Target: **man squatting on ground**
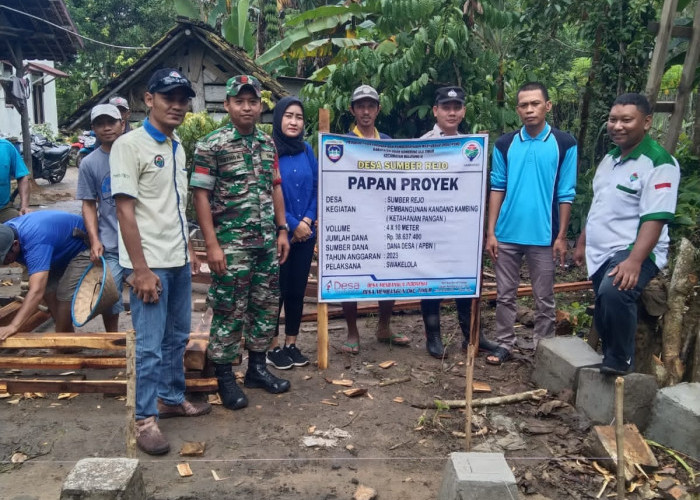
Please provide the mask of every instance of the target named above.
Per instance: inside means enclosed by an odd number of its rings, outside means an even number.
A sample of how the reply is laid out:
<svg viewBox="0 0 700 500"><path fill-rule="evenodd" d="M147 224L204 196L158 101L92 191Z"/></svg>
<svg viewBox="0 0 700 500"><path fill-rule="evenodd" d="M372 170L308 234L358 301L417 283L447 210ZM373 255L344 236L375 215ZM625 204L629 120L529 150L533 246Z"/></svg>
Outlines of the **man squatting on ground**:
<svg viewBox="0 0 700 500"><path fill-rule="evenodd" d="M603 360L600 372L619 376L633 370L637 319L637 300L645 286L667 263L669 240L667 223L674 218L680 174L677 160L648 135L652 122L651 107L643 95L632 93L620 95L613 103L607 122L607 131L616 147L607 154L597 168L593 182L594 196L584 230L580 235L574 254L575 264L582 265L585 256L588 273L592 280L595 294L594 324L602 342Z"/></svg>
<svg viewBox="0 0 700 500"><path fill-rule="evenodd" d="M82 214L90 244L90 261L101 266L100 257L104 257L118 290L118 299L110 311L102 314L106 332L118 332L119 312L124 310L122 302L122 285L124 270L119 263L118 244L118 227L115 201L112 196L109 160L112 145L122 133L123 127L122 116L117 107L111 104L101 104L94 107L91 112L91 125L100 146L84 158L80 164L76 198L82 201Z"/></svg>
<svg viewBox="0 0 700 500"><path fill-rule="evenodd" d="M436 122L432 130L421 136L421 138L435 138L460 135L458 128L465 115L465 95L462 88L454 86L437 88L435 96L435 102L432 109ZM447 358L447 352L442 341L440 325L440 306L443 299L422 299L420 305L426 333L426 348L429 354L436 358ZM464 349L469 342L472 298L456 298L455 300L459 324L463 334L462 345Z"/></svg>
<svg viewBox="0 0 700 500"><path fill-rule="evenodd" d="M552 106L546 87L536 81L524 85L518 90L516 110L523 124L521 129L503 135L496 141L493 151L486 244L486 249L495 264L497 291L496 324L496 337L499 347L485 358L487 363L499 365L510 358L515 342L514 325L517 309L516 298L523 255L527 260L536 305L534 335L535 348L539 340L554 336L555 310L554 292L555 258L564 266L568 243L566 236L576 185L577 146L573 137L550 126L545 119Z"/></svg>
<svg viewBox="0 0 700 500"><path fill-rule="evenodd" d="M0 256L4 265L17 262L26 266L29 277L29 290L20 308L9 325L0 327L0 347L4 339L17 333L22 324L34 313L43 299L47 304L57 332L74 332L71 317L71 303L74 291L82 275L90 262L90 254L84 238L75 233L85 235L85 227L80 216L58 211L46 210L32 213L12 219L6 223L0 225Z"/></svg>
<svg viewBox="0 0 700 500"><path fill-rule="evenodd" d="M212 409L208 403L190 403L185 398L184 354L191 327L191 263L198 267L194 253L189 245L186 217L187 189L187 173L185 153L174 131L183 121L194 93L188 80L176 70L166 68L155 71L148 82L144 100L150 114L141 127L118 138L112 146L110 158L112 193L116 200L119 225L119 263L131 272L127 280L131 286L130 299L133 325L136 332L136 403L137 444L146 454L163 454L169 451L168 441L158 427L157 418L204 415Z"/></svg>
<svg viewBox="0 0 700 500"><path fill-rule="evenodd" d="M13 144L5 139L0 138L0 224L19 216L29 213L29 172L21 156ZM11 198L11 181L13 178L17 180L17 187L20 200L20 211L16 209Z"/></svg>
<svg viewBox="0 0 700 500"><path fill-rule="evenodd" d="M207 297L213 313L207 357L213 361L223 405L233 411L248 405L246 396L236 383L231 364L238 357L241 337L245 337L245 347L249 352L248 368L244 380L245 388L263 388L271 393L281 393L290 389L289 381L274 376L266 368L266 353L275 334L279 302L279 265L286 261L289 251L288 227L285 220L285 210L274 140L255 126L262 112L261 85L255 77L240 75L227 80L225 106L230 118L230 123L206 136L197 143L191 184L197 217L206 245L208 262L212 273L212 284Z"/></svg>
<svg viewBox="0 0 700 500"><path fill-rule="evenodd" d="M347 135L363 138L378 139L392 139L389 135L380 132L375 128L375 123L381 109L379 95L375 89L369 85L361 85L354 90L351 98L350 111L355 119L355 124ZM383 300L378 302L379 306L379 316L376 335L378 341L400 346L410 346L410 340L406 335L391 333L390 324L394 300ZM357 302L343 302L342 306L348 329L347 340L341 345L341 351L346 353L355 354L359 353L360 338L357 326Z"/></svg>

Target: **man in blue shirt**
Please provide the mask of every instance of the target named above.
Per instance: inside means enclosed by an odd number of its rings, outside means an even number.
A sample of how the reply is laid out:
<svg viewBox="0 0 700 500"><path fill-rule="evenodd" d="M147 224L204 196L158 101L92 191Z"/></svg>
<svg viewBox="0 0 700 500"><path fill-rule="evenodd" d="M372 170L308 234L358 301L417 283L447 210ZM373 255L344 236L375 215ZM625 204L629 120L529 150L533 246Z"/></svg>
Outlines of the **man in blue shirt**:
<svg viewBox="0 0 700 500"><path fill-rule="evenodd" d="M4 139L0 139L0 222L4 222L21 215L28 213L29 209L29 172L21 156L13 144ZM12 178L17 179L17 185L20 198L20 211L17 210L11 200L11 182Z"/></svg>
<svg viewBox="0 0 700 500"><path fill-rule="evenodd" d="M63 212L46 210L32 213L11 220L4 224L0 224L0 259L5 264L18 262L26 266L29 276L29 290L22 305L10 324L0 328L0 341L18 332L20 327L36 309L40 302L44 299L55 322L56 332L73 332L70 309L72 297L77 284L90 261L85 240L80 236L85 234L85 227L81 217Z"/></svg>
<svg viewBox="0 0 700 500"><path fill-rule="evenodd" d="M489 202L486 249L495 264L497 290L496 335L499 348L486 358L486 363L498 365L510 358L515 342L514 325L517 309L516 298L523 255L527 260L536 306L534 339L536 347L538 340L554 335L555 309L553 287L554 283L555 257L564 265L567 249L566 235L576 184L577 145L573 137L550 126L545 119L552 106L547 90L541 83L531 82L520 87L517 94L517 112L523 124L521 129L501 136L495 143L492 158L491 187Z"/></svg>

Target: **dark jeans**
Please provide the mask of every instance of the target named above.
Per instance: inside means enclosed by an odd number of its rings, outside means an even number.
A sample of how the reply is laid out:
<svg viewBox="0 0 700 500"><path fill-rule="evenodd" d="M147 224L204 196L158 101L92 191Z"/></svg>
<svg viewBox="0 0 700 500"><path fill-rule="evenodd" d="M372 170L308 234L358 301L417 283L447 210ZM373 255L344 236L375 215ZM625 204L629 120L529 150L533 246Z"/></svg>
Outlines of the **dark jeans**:
<svg viewBox="0 0 700 500"><path fill-rule="evenodd" d="M443 299L425 299L421 301L421 310L426 331L427 336L436 335L440 335L440 306ZM472 298L457 298L455 300L459 324L466 342L469 342L471 315L471 308Z"/></svg>
<svg viewBox="0 0 700 500"><path fill-rule="evenodd" d="M601 339L603 355L603 365L618 370L625 371L633 369L637 320L637 301L647 283L660 271L650 258L645 259L642 264L637 285L634 289L622 291L612 284L614 277L608 276L612 269L629 256L630 251L626 250L617 253L598 269L595 274L591 277L595 294L595 310L594 317L595 327Z"/></svg>
<svg viewBox="0 0 700 500"><path fill-rule="evenodd" d="M308 241L291 244L288 258L280 267L280 313L283 306L285 315L285 336L297 336L299 332L306 288L316 239L311 237Z"/></svg>

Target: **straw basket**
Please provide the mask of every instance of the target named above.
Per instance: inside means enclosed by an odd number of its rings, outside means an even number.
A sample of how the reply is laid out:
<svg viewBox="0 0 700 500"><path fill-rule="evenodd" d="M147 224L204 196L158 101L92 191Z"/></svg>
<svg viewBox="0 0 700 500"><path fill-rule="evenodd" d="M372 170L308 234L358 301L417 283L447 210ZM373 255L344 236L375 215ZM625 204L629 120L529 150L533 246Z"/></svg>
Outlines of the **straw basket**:
<svg viewBox="0 0 700 500"><path fill-rule="evenodd" d="M96 316L110 310L118 299L118 291L109 268L106 264L104 257L100 256L101 264L97 265L91 263L86 270L79 281L74 294L71 307L71 312L74 325L80 327Z"/></svg>

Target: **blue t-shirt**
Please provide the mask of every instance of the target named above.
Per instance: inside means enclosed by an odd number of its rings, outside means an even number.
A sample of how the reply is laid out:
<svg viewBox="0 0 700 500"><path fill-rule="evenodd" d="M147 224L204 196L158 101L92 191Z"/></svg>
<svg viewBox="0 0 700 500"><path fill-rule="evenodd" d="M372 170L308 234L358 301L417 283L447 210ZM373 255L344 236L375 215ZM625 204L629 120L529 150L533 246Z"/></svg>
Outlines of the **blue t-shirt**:
<svg viewBox="0 0 700 500"><path fill-rule="evenodd" d="M26 215L12 219L5 223L16 231L20 245L20 252L17 261L27 267L29 275L53 269L65 268L76 255L87 248L82 238L73 236L73 229L78 228L85 233L85 228L82 217L64 212L47 210L30 213Z"/></svg>
<svg viewBox="0 0 700 500"><path fill-rule="evenodd" d="M29 173L25 164L20 154L13 144L5 139L0 139L0 207L3 207L10 202L11 188L11 178L19 179L28 175Z"/></svg>
<svg viewBox="0 0 700 500"><path fill-rule="evenodd" d="M523 126L520 130L503 135L496 141L492 156L491 187L492 191L505 191L505 196L498 217L495 229L496 240L506 243L542 246L550 246L559 230L558 208L560 203L572 203L575 195L576 181L577 148L575 140L570 135L552 128L548 123L537 137L530 137Z"/></svg>
<svg viewBox="0 0 700 500"><path fill-rule="evenodd" d="M76 196L78 200L92 200L97 202L99 237L105 252L118 253L118 230L116 204L111 192L111 183L109 159L109 154L99 148L84 158L80 165L79 175Z"/></svg>
<svg viewBox="0 0 700 500"><path fill-rule="evenodd" d="M308 217L312 220L311 227L312 235L315 235L314 222L317 218L318 163L309 143L305 143L305 150L295 155L279 156L279 169L282 180L281 186L284 198L286 221L290 228L289 235L290 239L303 218Z"/></svg>

